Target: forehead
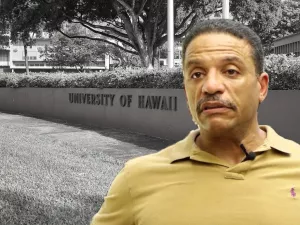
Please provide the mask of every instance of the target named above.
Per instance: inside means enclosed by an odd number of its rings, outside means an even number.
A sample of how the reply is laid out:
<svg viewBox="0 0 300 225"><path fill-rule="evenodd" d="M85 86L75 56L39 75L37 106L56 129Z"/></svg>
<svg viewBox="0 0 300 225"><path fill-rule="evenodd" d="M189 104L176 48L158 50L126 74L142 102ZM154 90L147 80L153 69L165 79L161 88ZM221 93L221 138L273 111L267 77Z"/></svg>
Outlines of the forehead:
<svg viewBox="0 0 300 225"><path fill-rule="evenodd" d="M217 57L226 54L235 56L243 60L248 61L252 56L252 49L246 40L240 39L232 35L224 33L204 33L206 34L201 34L195 37L189 44L186 49L185 56L185 66L188 60L192 58L211 56L211 55Z"/></svg>

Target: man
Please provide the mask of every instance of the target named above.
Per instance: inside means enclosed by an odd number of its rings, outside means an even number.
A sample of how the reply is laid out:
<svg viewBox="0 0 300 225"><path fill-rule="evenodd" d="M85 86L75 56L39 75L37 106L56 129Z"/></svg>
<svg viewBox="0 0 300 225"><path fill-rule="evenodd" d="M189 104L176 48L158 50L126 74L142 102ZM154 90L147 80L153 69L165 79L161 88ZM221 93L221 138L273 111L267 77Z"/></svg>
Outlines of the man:
<svg viewBox="0 0 300 225"><path fill-rule="evenodd" d="M297 143L279 136L271 126L258 124L257 113L259 105L267 97L269 77L263 70L263 52L260 40L256 34L246 26L230 20L218 19L203 22L193 29L187 36L183 44L183 67L185 91L190 112L199 129L190 132L186 138L156 153L130 160L115 179L99 212L93 217L92 225L239 225L272 225L276 224L293 225L300 224L300 147Z"/></svg>

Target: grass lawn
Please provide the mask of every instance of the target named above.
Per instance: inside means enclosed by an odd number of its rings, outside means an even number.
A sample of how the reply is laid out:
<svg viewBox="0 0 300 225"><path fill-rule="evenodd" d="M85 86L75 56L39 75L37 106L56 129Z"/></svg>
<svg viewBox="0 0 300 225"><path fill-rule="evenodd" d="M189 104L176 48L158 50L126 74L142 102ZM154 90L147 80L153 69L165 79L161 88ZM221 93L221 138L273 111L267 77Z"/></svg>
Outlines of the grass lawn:
<svg viewBox="0 0 300 225"><path fill-rule="evenodd" d="M127 139L119 140L109 137L108 130L104 136L99 132L84 130L61 124L31 118L12 115L12 119L2 118L0 114L0 163L1 167L0 174L0 225L63 225L68 224L72 225L89 224L92 217L99 209L112 181L127 159L140 155L156 152L131 143L127 134ZM126 157L114 157L121 154L113 150L120 149L124 152L129 151L134 148L139 150ZM115 136L120 134L114 133Z"/></svg>

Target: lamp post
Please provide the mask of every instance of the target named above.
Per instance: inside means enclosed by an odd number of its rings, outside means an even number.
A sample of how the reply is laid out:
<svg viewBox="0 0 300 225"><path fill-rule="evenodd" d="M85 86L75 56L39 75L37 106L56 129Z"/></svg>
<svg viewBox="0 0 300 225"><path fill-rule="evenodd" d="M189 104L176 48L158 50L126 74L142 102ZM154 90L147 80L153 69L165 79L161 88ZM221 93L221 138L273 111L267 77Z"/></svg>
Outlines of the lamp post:
<svg viewBox="0 0 300 225"><path fill-rule="evenodd" d="M173 68L174 64L174 4L173 0L168 0L168 12L167 16L168 24L167 34L168 38L168 62L167 60L168 66L169 68Z"/></svg>
<svg viewBox="0 0 300 225"><path fill-rule="evenodd" d="M225 19L229 19L229 0L222 0L222 18Z"/></svg>

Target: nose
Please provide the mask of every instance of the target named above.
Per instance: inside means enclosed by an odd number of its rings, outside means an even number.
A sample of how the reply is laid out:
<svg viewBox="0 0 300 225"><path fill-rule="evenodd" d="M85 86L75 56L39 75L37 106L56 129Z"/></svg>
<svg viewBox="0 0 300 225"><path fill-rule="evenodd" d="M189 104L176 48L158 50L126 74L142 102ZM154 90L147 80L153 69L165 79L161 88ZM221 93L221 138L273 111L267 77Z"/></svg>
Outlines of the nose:
<svg viewBox="0 0 300 225"><path fill-rule="evenodd" d="M205 76L204 80L202 84L202 93L205 94L209 95L213 95L217 93L223 93L224 91L224 86L223 81L221 77L216 70L217 69L210 69L206 76Z"/></svg>

